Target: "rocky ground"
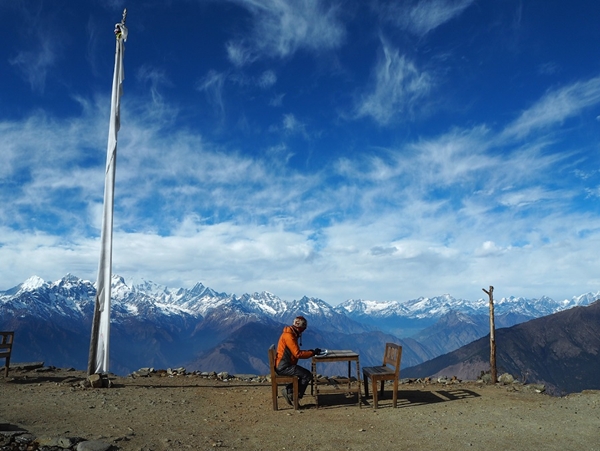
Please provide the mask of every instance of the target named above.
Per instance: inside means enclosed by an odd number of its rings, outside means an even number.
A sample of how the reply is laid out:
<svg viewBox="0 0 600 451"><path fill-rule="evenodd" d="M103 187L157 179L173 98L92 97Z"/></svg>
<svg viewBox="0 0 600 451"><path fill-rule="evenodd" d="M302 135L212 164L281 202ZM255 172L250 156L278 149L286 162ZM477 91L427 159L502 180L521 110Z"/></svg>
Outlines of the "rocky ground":
<svg viewBox="0 0 600 451"><path fill-rule="evenodd" d="M403 383L400 388L398 409L392 408L389 388L377 411L372 408L371 399L365 400L361 408L343 394L332 394L319 399L324 404L317 409L312 396L304 396L301 410L294 411L279 397L280 411L272 411L270 384L263 378L230 378L226 381L199 375L173 375L153 373L145 377L110 377L111 388L86 388L86 373L42 367L37 370L11 370L8 378L0 377L0 450L33 449L126 450L144 451L175 450L212 450L216 448L246 450L355 450L378 449L419 450L600 450L600 391L588 391L559 398L546 395L525 384L491 385L474 382L425 383L421 382Z"/></svg>

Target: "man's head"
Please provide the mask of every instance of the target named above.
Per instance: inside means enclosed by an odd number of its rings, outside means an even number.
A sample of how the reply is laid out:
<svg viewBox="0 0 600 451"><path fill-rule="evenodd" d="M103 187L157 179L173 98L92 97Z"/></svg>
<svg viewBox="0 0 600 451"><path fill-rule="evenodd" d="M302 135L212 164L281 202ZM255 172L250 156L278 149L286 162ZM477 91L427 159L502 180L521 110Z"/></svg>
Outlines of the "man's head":
<svg viewBox="0 0 600 451"><path fill-rule="evenodd" d="M307 321L303 316L299 316L294 319L292 326L297 330L297 332L301 334L307 327Z"/></svg>

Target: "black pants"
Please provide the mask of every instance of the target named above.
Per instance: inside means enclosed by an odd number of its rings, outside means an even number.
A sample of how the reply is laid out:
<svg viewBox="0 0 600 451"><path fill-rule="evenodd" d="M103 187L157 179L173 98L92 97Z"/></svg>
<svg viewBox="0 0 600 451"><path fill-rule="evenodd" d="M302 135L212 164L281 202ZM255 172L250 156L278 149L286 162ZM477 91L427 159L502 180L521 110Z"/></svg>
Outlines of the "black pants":
<svg viewBox="0 0 600 451"><path fill-rule="evenodd" d="M277 368L277 374L285 376L297 376L299 379L298 395L299 399L302 399L307 387L311 382L313 378L312 373L308 370L298 365L292 365L284 368ZM292 396L293 390L293 384L288 384L286 387L288 393Z"/></svg>

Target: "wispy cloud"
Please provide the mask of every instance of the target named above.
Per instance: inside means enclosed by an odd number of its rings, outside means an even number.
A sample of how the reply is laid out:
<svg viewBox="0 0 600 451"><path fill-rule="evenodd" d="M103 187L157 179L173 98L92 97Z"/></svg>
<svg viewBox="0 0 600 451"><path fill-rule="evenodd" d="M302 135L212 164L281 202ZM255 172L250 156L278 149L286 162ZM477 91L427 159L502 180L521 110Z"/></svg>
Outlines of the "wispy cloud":
<svg viewBox="0 0 600 451"><path fill-rule="evenodd" d="M55 14L47 9L43 3L38 4L19 4L15 9L15 14L21 25L19 29L22 39L17 40L19 44L13 51L13 55L9 59L9 64L13 66L29 84L33 92L40 94L44 93L47 77L56 66L61 57L62 49L62 42L65 38L65 34L58 24L59 22Z"/></svg>
<svg viewBox="0 0 600 451"><path fill-rule="evenodd" d="M399 27L419 36L423 36L447 22L458 16L476 0L419 0L421 1L399 2L392 2L380 5L380 16L385 20L393 23Z"/></svg>
<svg viewBox="0 0 600 451"><path fill-rule="evenodd" d="M492 282L508 293L526 273L531 295L570 291L575 267L580 280L597 280L593 265L581 265L580 261L594 261L600 241L597 217L592 211L566 208L575 193L560 182L567 175L589 184L589 193L597 193L596 177L582 177L577 168L562 171L570 155L552 147L561 136L546 126L558 120L557 113L538 123L529 119L561 99L569 108L566 117L600 102L595 93L597 82L594 78L549 92L503 131L485 124L451 129L434 136L425 136L384 149L362 149L316 171L304 172L287 165L291 152L283 142L257 154L243 154L230 145L218 143L187 127L173 127L173 118L180 113L154 90L166 82L161 72L144 66L137 75L149 84L147 98L124 97L123 117L128 119L120 134L116 192L114 272L151 279L173 286L191 286L200 280L217 289L241 293L266 289L290 300L308 293L333 303L374 292L379 299L404 299L447 292L472 294L473 298ZM82 114L62 121L37 111L21 121L0 121L4 152L0 153L0 224L0 273L17 284L34 273L46 278L60 278L57 268L65 268L79 276L93 279L96 275L105 150L107 98L97 102L79 98ZM279 131L305 132L305 124L293 113L282 114ZM208 93L219 93L225 76L214 71L198 87ZM514 140L518 130L526 130L530 138L526 144ZM390 67L402 67L398 53L389 53ZM522 285L515 294L526 295Z"/></svg>
<svg viewBox="0 0 600 451"><path fill-rule="evenodd" d="M149 85L149 91L154 103L163 103L162 96L160 93L160 89L164 86L172 86L171 82L168 78L164 70L148 66L149 65L142 65L138 70L136 75L137 81Z"/></svg>
<svg viewBox="0 0 600 451"><path fill-rule="evenodd" d="M600 102L600 76L584 81L580 81L547 93L531 107L521 113L517 119L506 127L503 135L507 138L522 138L538 130L560 124L567 119L579 114L585 109Z"/></svg>
<svg viewBox="0 0 600 451"><path fill-rule="evenodd" d="M362 95L356 107L356 117L362 117L369 116L381 125L385 125L401 117L411 116L417 101L421 100L429 94L433 87L433 81L431 75L418 69L415 63L390 45L386 40L382 39L382 53L374 70L372 84L367 93Z"/></svg>
<svg viewBox="0 0 600 451"><path fill-rule="evenodd" d="M301 122L292 114L285 114L283 118L283 129L288 133L300 133L306 136L306 125Z"/></svg>
<svg viewBox="0 0 600 451"><path fill-rule="evenodd" d="M253 28L250 35L246 38L230 41L227 45L227 51L231 62L239 67L264 57L284 58L300 50L306 50L319 53L324 50L335 49L343 43L345 36L345 29L339 18L343 5L319 0L300 0L291 2L283 0L230 0L248 10L253 17Z"/></svg>
<svg viewBox="0 0 600 451"><path fill-rule="evenodd" d="M270 88L272 86L277 82L277 78L276 74L272 71L268 70L263 72L259 78L258 83L259 86L264 89Z"/></svg>
<svg viewBox="0 0 600 451"><path fill-rule="evenodd" d="M56 49L54 44L51 38L40 37L39 45L36 49L27 51L19 51L17 55L9 60L10 64L18 68L22 75L30 85L32 90L38 93L43 93L49 70L54 66L57 60Z"/></svg>
<svg viewBox="0 0 600 451"><path fill-rule="evenodd" d="M225 107L223 99L223 90L225 82L227 78L227 74L211 70L207 75L198 82L197 89L204 92L217 113L221 116L223 116L225 111Z"/></svg>

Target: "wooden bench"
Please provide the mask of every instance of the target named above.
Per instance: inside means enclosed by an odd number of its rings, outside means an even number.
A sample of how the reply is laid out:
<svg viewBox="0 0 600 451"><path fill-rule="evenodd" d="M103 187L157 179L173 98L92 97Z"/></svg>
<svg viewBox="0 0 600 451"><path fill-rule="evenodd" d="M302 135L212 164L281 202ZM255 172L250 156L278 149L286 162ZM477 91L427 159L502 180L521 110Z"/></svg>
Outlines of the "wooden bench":
<svg viewBox="0 0 600 451"><path fill-rule="evenodd" d="M288 384L293 383L293 401L295 410L299 410L298 387L298 376L283 376L278 374L275 370L276 353L275 346L273 345L268 349L272 391L272 396L273 410L278 410L277 399L278 395L277 391L278 385Z"/></svg>
<svg viewBox="0 0 600 451"><path fill-rule="evenodd" d="M402 351L402 346L392 343L386 343L382 366L366 367L363 368L363 377L366 399L369 395L368 378L371 378L373 397L373 403L374 409L378 409L378 397L377 382L380 381L380 396L383 397L384 391L384 382L387 380L393 380L393 407L397 408L397 397L399 378L399 374Z"/></svg>
<svg viewBox="0 0 600 451"><path fill-rule="evenodd" d="M5 377L8 377L12 347L14 339L14 332L4 332L0 331L0 358L5 358Z"/></svg>

